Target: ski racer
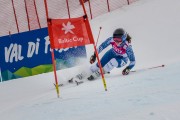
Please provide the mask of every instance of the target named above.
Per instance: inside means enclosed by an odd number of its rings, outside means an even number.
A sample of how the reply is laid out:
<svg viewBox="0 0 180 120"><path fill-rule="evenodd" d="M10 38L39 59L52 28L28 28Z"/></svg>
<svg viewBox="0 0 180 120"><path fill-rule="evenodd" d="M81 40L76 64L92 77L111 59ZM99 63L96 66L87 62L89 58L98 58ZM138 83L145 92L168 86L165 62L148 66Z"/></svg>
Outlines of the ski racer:
<svg viewBox="0 0 180 120"><path fill-rule="evenodd" d="M135 65L135 56L132 47L131 42L131 38L123 28L118 28L113 32L113 36L106 39L97 49L99 54L106 48L110 45L113 47L107 51L103 56L100 61L103 69L103 73L109 73L114 67L119 68L125 66L128 62L129 60L129 63L122 72L123 75L128 75L130 71ZM91 80L93 80L100 76L100 72L98 64L98 62L90 67L91 75L86 79ZM83 73L76 75L76 77L72 79L76 81L77 81L82 79L86 76ZM93 64L96 60L96 55L95 53L91 56L90 61L90 63Z"/></svg>

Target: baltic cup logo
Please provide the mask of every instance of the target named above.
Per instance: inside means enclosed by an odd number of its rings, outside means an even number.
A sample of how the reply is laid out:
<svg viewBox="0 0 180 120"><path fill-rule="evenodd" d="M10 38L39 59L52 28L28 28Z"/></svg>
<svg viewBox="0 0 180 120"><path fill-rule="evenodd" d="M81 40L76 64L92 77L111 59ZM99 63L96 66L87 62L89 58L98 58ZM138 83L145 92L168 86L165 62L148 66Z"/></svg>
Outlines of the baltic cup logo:
<svg viewBox="0 0 180 120"><path fill-rule="evenodd" d="M72 23L68 21L67 25L66 26L63 22L62 26L63 26L62 30L64 30L65 34L69 33L73 34L75 33L71 30L75 28L75 26L71 24Z"/></svg>
<svg viewBox="0 0 180 120"><path fill-rule="evenodd" d="M83 42L84 39L83 36L79 36L78 33L81 31L78 31L74 25L69 21L66 23L62 23L62 29L60 30L64 31L64 36L63 34L64 37L63 38L59 38L58 40L59 44L66 43L79 42Z"/></svg>

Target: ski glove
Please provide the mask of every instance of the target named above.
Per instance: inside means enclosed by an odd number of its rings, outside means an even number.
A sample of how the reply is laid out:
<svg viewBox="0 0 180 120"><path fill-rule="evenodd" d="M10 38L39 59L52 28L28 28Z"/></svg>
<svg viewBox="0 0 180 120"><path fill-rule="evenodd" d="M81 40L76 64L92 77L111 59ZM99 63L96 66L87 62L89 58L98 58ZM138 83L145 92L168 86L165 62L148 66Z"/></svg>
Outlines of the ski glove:
<svg viewBox="0 0 180 120"><path fill-rule="evenodd" d="M127 66L122 72L123 75L128 75L130 71L130 70Z"/></svg>
<svg viewBox="0 0 180 120"><path fill-rule="evenodd" d="M96 60L96 54L94 53L90 58L90 63L93 64Z"/></svg>

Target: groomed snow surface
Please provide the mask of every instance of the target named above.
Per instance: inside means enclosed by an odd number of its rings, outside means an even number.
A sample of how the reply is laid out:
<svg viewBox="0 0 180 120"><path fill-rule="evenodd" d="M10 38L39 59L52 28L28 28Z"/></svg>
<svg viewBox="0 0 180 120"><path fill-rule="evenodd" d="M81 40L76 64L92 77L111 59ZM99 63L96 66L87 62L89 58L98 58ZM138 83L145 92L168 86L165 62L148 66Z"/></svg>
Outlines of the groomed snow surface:
<svg viewBox="0 0 180 120"><path fill-rule="evenodd" d="M114 69L111 74L105 75L108 91L105 91L101 78L94 81L86 81L78 86L74 84L60 87L60 98L58 98L55 89L53 85L54 81L54 76L53 72L0 83L0 120L180 120L180 70L179 72L180 64L180 29L180 0L140 0L139 1L128 6L125 6L115 11L96 18L90 21L95 41L97 37L100 25L102 28L101 34L99 40L98 45L108 37L112 35L113 31L117 28L121 27L125 28L132 37L132 43L136 58L136 65L132 70L136 70L165 64L165 67L135 72L127 76L122 76L121 72L123 68L119 69ZM69 69L58 71L58 78L59 82L67 82L67 79L77 74L81 70L80 66ZM93 47L89 45L87 46L88 58L93 53ZM88 59L83 64L83 66L88 66Z"/></svg>

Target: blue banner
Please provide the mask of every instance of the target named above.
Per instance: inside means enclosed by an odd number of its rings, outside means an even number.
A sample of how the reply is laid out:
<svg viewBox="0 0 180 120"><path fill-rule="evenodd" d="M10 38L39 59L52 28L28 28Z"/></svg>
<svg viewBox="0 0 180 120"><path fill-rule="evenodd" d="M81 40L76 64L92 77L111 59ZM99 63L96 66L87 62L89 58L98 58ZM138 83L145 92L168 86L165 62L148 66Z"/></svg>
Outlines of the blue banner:
<svg viewBox="0 0 180 120"><path fill-rule="evenodd" d="M47 28L44 28L36 30L33 31L10 35L8 36L0 37L0 65L3 81L12 79L17 78L29 76L52 71L52 61L50 45L49 37ZM78 65L78 61L82 58L86 58L86 51L84 46L80 47L75 47L64 49L60 49L54 50L56 62L57 70L72 67L76 65Z"/></svg>

